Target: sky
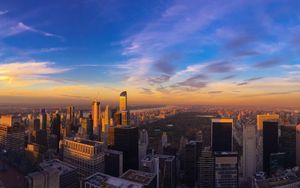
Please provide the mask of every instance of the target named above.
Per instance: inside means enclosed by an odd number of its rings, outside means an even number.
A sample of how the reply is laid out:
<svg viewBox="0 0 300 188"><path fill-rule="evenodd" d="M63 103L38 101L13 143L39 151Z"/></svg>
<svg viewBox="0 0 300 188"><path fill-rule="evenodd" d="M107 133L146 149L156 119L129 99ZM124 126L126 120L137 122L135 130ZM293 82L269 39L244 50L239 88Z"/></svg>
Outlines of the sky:
<svg viewBox="0 0 300 188"><path fill-rule="evenodd" d="M270 0L258 1L238 0L234 1L188 0L81 0L23 1L12 0L0 2L0 102L21 102L86 101L90 102L95 97L105 102L118 100L120 91L127 90L129 103L134 104L166 104L259 105L292 106L300 105L300 1L292 0Z"/></svg>

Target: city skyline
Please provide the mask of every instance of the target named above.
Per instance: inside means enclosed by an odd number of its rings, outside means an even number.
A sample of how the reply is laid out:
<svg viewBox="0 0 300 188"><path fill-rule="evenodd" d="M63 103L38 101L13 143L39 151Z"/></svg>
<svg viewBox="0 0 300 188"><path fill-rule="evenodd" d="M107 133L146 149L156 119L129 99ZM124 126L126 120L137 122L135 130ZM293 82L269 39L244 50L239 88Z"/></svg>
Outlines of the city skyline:
<svg viewBox="0 0 300 188"><path fill-rule="evenodd" d="M102 101L117 101L119 92L125 90L130 94L129 104L201 104L279 106L296 106L300 104L300 78L299 47L300 37L300 2L270 1L234 1L225 3L221 1L138 1L111 1L93 0L69 2L65 1L38 2L32 1L20 2L14 0L0 3L0 102L50 103L60 101L85 102L89 104L91 99L98 98Z"/></svg>

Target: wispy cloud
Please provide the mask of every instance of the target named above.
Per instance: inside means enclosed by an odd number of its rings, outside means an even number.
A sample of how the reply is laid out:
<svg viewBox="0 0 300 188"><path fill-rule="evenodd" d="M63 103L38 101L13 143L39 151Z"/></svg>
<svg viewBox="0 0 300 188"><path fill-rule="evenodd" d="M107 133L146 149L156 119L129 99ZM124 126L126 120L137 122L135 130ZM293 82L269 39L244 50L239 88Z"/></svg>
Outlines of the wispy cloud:
<svg viewBox="0 0 300 188"><path fill-rule="evenodd" d="M3 10L1 11L0 9L0 16L4 15L8 13L8 10Z"/></svg>
<svg viewBox="0 0 300 188"><path fill-rule="evenodd" d="M26 31L37 33L46 37L51 37L56 38L60 40L64 40L64 37L63 37L59 35L48 32L41 30L35 28L25 24L22 22L18 22L16 25L10 28L10 32L8 34L9 36L12 35L18 34L24 32L28 32Z"/></svg>
<svg viewBox="0 0 300 188"><path fill-rule="evenodd" d="M270 60L259 62L254 65L256 68L269 68L279 65L280 62L282 62L278 59L270 59Z"/></svg>
<svg viewBox="0 0 300 188"><path fill-rule="evenodd" d="M151 90L152 89L147 88L139 88L143 91L141 91L142 94L151 95L155 93Z"/></svg>
<svg viewBox="0 0 300 188"><path fill-rule="evenodd" d="M20 62L4 63L0 64L0 81L1 81L5 83L16 85L33 85L39 83L58 81L54 78L49 77L49 75L51 75L63 73L71 69L66 68L57 68L53 66L56 64L49 62L39 62L32 61L28 62Z"/></svg>

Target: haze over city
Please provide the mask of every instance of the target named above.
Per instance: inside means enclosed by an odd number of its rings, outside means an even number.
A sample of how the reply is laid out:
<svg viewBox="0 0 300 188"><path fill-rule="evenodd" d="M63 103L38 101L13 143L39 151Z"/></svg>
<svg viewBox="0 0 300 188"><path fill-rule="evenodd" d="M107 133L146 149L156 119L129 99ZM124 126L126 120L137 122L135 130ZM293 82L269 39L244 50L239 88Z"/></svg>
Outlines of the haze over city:
<svg viewBox="0 0 300 188"><path fill-rule="evenodd" d="M97 97L105 101L116 101L120 90L128 90L131 104L199 104L287 106L295 106L300 104L300 84L299 80L300 66L300 27L300 1L226 1L159 1L104 1L100 0L64 1L11 1L0 1L0 102L51 103L64 101L85 102Z"/></svg>

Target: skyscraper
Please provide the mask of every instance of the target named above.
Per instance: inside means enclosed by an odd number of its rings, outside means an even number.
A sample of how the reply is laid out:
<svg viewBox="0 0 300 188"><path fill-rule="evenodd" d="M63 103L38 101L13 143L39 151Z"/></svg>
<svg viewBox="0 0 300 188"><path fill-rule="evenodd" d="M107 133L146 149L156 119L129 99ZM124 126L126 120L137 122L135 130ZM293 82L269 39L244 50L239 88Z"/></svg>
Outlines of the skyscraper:
<svg viewBox="0 0 300 188"><path fill-rule="evenodd" d="M198 174L197 163L199 159L201 150L201 143L197 141L190 141L190 142L186 144L185 148L184 159L184 184L190 187L194 187L198 177Z"/></svg>
<svg viewBox="0 0 300 188"><path fill-rule="evenodd" d="M250 122L250 124L245 124L243 127L243 152L242 156L243 176L245 179L246 180L250 180L256 172L256 131L255 122L253 126Z"/></svg>
<svg viewBox="0 0 300 188"><path fill-rule="evenodd" d="M134 127L127 126L125 127L116 127L114 130L114 149L123 152L123 166L124 172L128 170L129 169L133 169L137 170L139 165L138 156L138 141L139 137L138 128Z"/></svg>
<svg viewBox="0 0 300 188"><path fill-rule="evenodd" d="M65 134L66 137L70 137L71 136L71 132L74 128L75 119L75 115L74 110L75 110L73 106L69 106L67 107L66 118Z"/></svg>
<svg viewBox="0 0 300 188"><path fill-rule="evenodd" d="M141 165L141 160L145 158L146 156L148 145L148 132L144 129L140 131L139 132L139 162Z"/></svg>
<svg viewBox="0 0 300 188"><path fill-rule="evenodd" d="M296 127L296 165L299 166L300 166L300 125L299 123Z"/></svg>
<svg viewBox="0 0 300 188"><path fill-rule="evenodd" d="M112 176L119 177L123 172L123 153L119 151L115 150L105 150L105 174L107 174Z"/></svg>
<svg viewBox="0 0 300 188"><path fill-rule="evenodd" d="M90 117L85 118L81 118L81 128L82 128L86 138L90 139L91 141L93 138L93 121L91 115L88 116Z"/></svg>
<svg viewBox="0 0 300 188"><path fill-rule="evenodd" d="M121 116L121 125L125 126L128 125L129 125L130 117L130 116L127 106L127 93L128 92L124 91L120 93L120 97L119 112Z"/></svg>
<svg viewBox="0 0 300 188"><path fill-rule="evenodd" d="M109 105L106 105L105 110L103 114L102 125L110 125L111 115L111 111ZM105 132L104 128L105 126L102 127L102 132Z"/></svg>
<svg viewBox="0 0 300 188"><path fill-rule="evenodd" d="M21 121L21 117L8 115L3 115L1 116L0 133L0 145L3 149L17 151L24 151L25 135L25 129L24 125L22 125Z"/></svg>
<svg viewBox="0 0 300 188"><path fill-rule="evenodd" d="M95 99L92 103L92 111L93 127L93 132L95 136L96 134L97 139L99 139L101 135L100 136L101 126L101 121L100 106L100 102L99 102Z"/></svg>
<svg viewBox="0 0 300 188"><path fill-rule="evenodd" d="M60 137L61 123L60 115L59 115L57 111L55 114L53 114L51 122L51 134L52 134L56 135L57 140L56 143L56 147L58 150L59 146L59 142L61 135Z"/></svg>
<svg viewBox="0 0 300 188"><path fill-rule="evenodd" d="M285 153L286 162L285 164L285 168L292 168L296 166L296 126L294 125L283 125L285 126L281 126L281 135L279 139L279 151Z"/></svg>
<svg viewBox="0 0 300 188"><path fill-rule="evenodd" d="M238 156L237 152L216 152L214 153L215 159L215 165L214 163L215 171L215 180L214 187L219 188L229 188L227 187L233 188L237 188L238 186Z"/></svg>
<svg viewBox="0 0 300 188"><path fill-rule="evenodd" d="M209 188L213 187L214 183L214 156L212 151L211 151L210 147L206 147L202 150L199 162L199 186L202 188Z"/></svg>
<svg viewBox="0 0 300 188"><path fill-rule="evenodd" d="M211 128L212 126L211 133L211 138L212 150L215 151L219 152L226 151L232 151L233 139L232 128L233 124L233 120L232 119L228 119L223 118L219 119L212 119L212 121Z"/></svg>
<svg viewBox="0 0 300 188"><path fill-rule="evenodd" d="M127 93L128 92L124 91L120 93L120 98L119 111L127 111Z"/></svg>
<svg viewBox="0 0 300 188"><path fill-rule="evenodd" d="M45 130L46 130L47 126L47 114L45 109L41 109L40 112L40 119L39 117L40 121L40 127L41 125L40 129Z"/></svg>
<svg viewBox="0 0 300 188"><path fill-rule="evenodd" d="M268 175L270 172L270 154L273 153L277 153L278 151L278 127L279 115L275 114L269 115L271 114L267 114L265 115L258 115L257 118L257 134L258 138L257 144L258 158L257 163L258 167L257 170L262 170L266 172Z"/></svg>

